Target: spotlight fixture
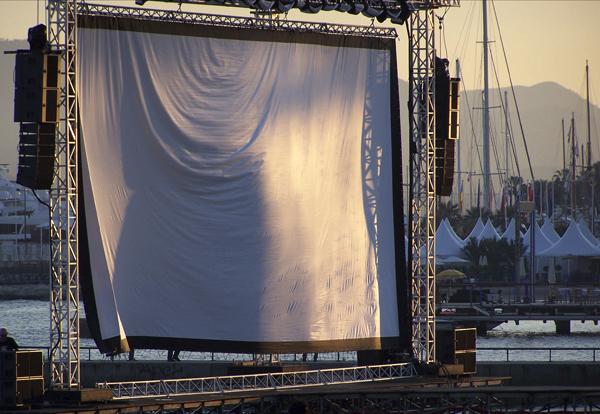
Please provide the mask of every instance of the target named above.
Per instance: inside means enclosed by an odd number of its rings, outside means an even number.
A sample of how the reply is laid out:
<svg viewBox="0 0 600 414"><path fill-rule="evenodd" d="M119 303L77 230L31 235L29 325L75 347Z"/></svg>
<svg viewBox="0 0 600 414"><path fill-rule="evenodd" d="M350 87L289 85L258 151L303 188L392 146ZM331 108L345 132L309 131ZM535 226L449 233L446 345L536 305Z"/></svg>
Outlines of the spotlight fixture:
<svg viewBox="0 0 600 414"><path fill-rule="evenodd" d="M382 23L387 19L397 19L401 13L402 9L394 6L390 7L391 6L384 1L381 2L383 8L383 12L378 16L377 17L378 22Z"/></svg>
<svg viewBox="0 0 600 414"><path fill-rule="evenodd" d="M338 7L338 3L334 2L330 2L327 0L322 0L322 10L325 11L332 11L337 9Z"/></svg>
<svg viewBox="0 0 600 414"><path fill-rule="evenodd" d="M322 10L323 4L321 1L305 0L304 5L300 6L300 10L305 13L310 13L315 14Z"/></svg>
<svg viewBox="0 0 600 414"><path fill-rule="evenodd" d="M346 1L340 1L336 10L340 12L347 13L351 8L351 4Z"/></svg>
<svg viewBox="0 0 600 414"><path fill-rule="evenodd" d="M370 18L375 18L382 14L383 13L383 9L373 7L373 2L372 2L368 0L363 0L364 9L362 10L362 14Z"/></svg>
<svg viewBox="0 0 600 414"><path fill-rule="evenodd" d="M365 7L363 3L358 1L353 1L352 0L350 9L348 11L349 14L356 15L360 14L364 9L364 7Z"/></svg>
<svg viewBox="0 0 600 414"><path fill-rule="evenodd" d="M280 0L276 1L275 7L279 12L284 13L288 12L288 11L294 7L295 1L293 0Z"/></svg>
<svg viewBox="0 0 600 414"><path fill-rule="evenodd" d="M400 15L396 18L391 19L392 23L403 25L409 18L414 10L414 6L413 5L408 3L407 0L399 0L400 2L401 7L401 11Z"/></svg>
<svg viewBox="0 0 600 414"><path fill-rule="evenodd" d="M255 4L258 8L259 9L263 11L271 10L273 7L275 3L275 0L257 0Z"/></svg>

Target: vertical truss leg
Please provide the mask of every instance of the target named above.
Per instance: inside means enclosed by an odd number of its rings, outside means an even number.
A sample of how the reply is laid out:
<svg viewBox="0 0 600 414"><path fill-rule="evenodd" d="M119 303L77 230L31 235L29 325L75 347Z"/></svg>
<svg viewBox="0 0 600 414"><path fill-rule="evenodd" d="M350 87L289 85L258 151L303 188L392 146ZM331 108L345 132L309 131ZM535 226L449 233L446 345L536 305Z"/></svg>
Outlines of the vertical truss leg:
<svg viewBox="0 0 600 414"><path fill-rule="evenodd" d="M410 21L410 55L411 77L410 81L411 105L411 149L410 153L411 183L410 235L411 239L411 263L412 289L411 308L413 319L412 337L415 356L422 362L428 363L435 361L435 246L434 242L435 228L435 181L434 146L435 142L434 105L434 10L430 9L412 13Z"/></svg>
<svg viewBox="0 0 600 414"><path fill-rule="evenodd" d="M51 219L51 252L52 258L51 281L51 350L50 354L51 374L51 385L56 388L75 388L80 386L79 339L79 284L78 261L77 204L77 164L78 118L75 65L76 49L76 21L78 0L47 0L47 6L49 26L48 39L52 49L62 52L62 73L63 79L61 91L61 119L57 134L56 155L56 166L54 185L50 193Z"/></svg>

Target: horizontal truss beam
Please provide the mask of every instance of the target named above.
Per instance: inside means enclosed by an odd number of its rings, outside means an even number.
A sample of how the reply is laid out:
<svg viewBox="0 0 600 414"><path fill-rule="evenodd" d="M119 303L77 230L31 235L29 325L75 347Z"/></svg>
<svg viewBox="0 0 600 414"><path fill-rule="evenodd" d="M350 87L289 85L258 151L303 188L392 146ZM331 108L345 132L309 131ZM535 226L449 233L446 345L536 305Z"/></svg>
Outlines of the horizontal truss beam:
<svg viewBox="0 0 600 414"><path fill-rule="evenodd" d="M371 381L386 379L412 378L418 375L413 364L409 363L342 368L322 370L261 374L236 376L214 377L191 379L157 380L151 381L116 383L102 383L95 386L112 389L114 398L153 397L177 395L232 392L237 391L279 389L289 387L309 386Z"/></svg>
<svg viewBox="0 0 600 414"><path fill-rule="evenodd" d="M261 29L288 31L317 32L327 34L350 35L389 38L396 38L397 34L395 28L376 28L372 26L353 26L325 23L315 23L270 19L262 19L214 15L177 11L147 9L137 8L125 8L115 6L79 3L78 15L85 15L115 17L122 17L160 21L205 24L217 26L237 27Z"/></svg>

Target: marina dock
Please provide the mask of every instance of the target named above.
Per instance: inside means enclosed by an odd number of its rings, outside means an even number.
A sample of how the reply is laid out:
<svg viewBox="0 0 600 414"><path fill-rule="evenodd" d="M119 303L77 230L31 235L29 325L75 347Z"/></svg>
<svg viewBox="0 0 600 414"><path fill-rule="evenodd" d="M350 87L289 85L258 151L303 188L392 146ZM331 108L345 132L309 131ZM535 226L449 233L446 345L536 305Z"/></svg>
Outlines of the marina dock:
<svg viewBox="0 0 600 414"><path fill-rule="evenodd" d="M600 318L600 308L598 303L571 303L567 302L555 303L544 302L528 303L491 303L481 302L479 303L444 303L436 305L436 322L477 328L478 335L485 335L487 331L503 323L511 321L517 324L521 321L527 320L550 321L554 322L556 326L556 332L560 334L570 334L570 325L572 321L593 323L597 325Z"/></svg>

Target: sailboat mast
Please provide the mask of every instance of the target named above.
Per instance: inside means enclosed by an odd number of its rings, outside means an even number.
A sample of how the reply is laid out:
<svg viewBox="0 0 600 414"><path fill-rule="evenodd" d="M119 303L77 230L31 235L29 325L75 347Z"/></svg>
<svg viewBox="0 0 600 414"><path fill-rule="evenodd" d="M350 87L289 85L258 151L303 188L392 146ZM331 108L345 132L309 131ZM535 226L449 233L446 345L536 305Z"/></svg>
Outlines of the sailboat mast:
<svg viewBox="0 0 600 414"><path fill-rule="evenodd" d="M562 144L563 150L563 174L565 173L566 169L566 161L565 142L565 134L564 117L562 120L562 138L563 146Z"/></svg>
<svg viewBox="0 0 600 414"><path fill-rule="evenodd" d="M591 141L590 118L590 113L589 90L589 69L588 62L586 59L586 91L587 113L587 133L588 137L587 146L587 165L589 171L591 168Z"/></svg>
<svg viewBox="0 0 600 414"><path fill-rule="evenodd" d="M458 195L458 201L457 203L460 207L460 212L462 216L462 196L463 198L462 189L461 164L461 147L460 132L459 128L459 138L456 143L457 147L456 149L457 161L457 174L458 190L459 188ZM459 59L456 59L456 78L460 78L460 64Z"/></svg>
<svg viewBox="0 0 600 414"><path fill-rule="evenodd" d="M587 115L587 129L588 139L587 143L588 171L592 172L591 171L592 167L591 156L591 144L590 111L589 88L589 67L588 60L586 60L586 93ZM593 234L594 230L594 176L592 173L589 178L590 180L591 194L590 207L588 210L590 217L590 227Z"/></svg>
<svg viewBox="0 0 600 414"><path fill-rule="evenodd" d="M505 91L505 156L506 174L504 190L508 191L509 181L509 132L508 109L508 98L507 91ZM507 213L504 214L505 228L508 226L507 222ZM504 191L503 191L501 196L504 197Z"/></svg>
<svg viewBox="0 0 600 414"><path fill-rule="evenodd" d="M487 12L487 0L483 0L483 48L484 78L483 109L483 181L484 189L483 193L484 197L484 206L489 209L490 195L490 160L489 137L489 90L488 67L488 41Z"/></svg>
<svg viewBox="0 0 600 414"><path fill-rule="evenodd" d="M572 167L571 188L571 217L576 221L576 204L575 206L576 198L576 193L575 195L576 187L575 183L576 175L576 156L577 148L575 130L575 123L574 114L573 112L571 123L571 135L572 157L572 162L571 169Z"/></svg>

